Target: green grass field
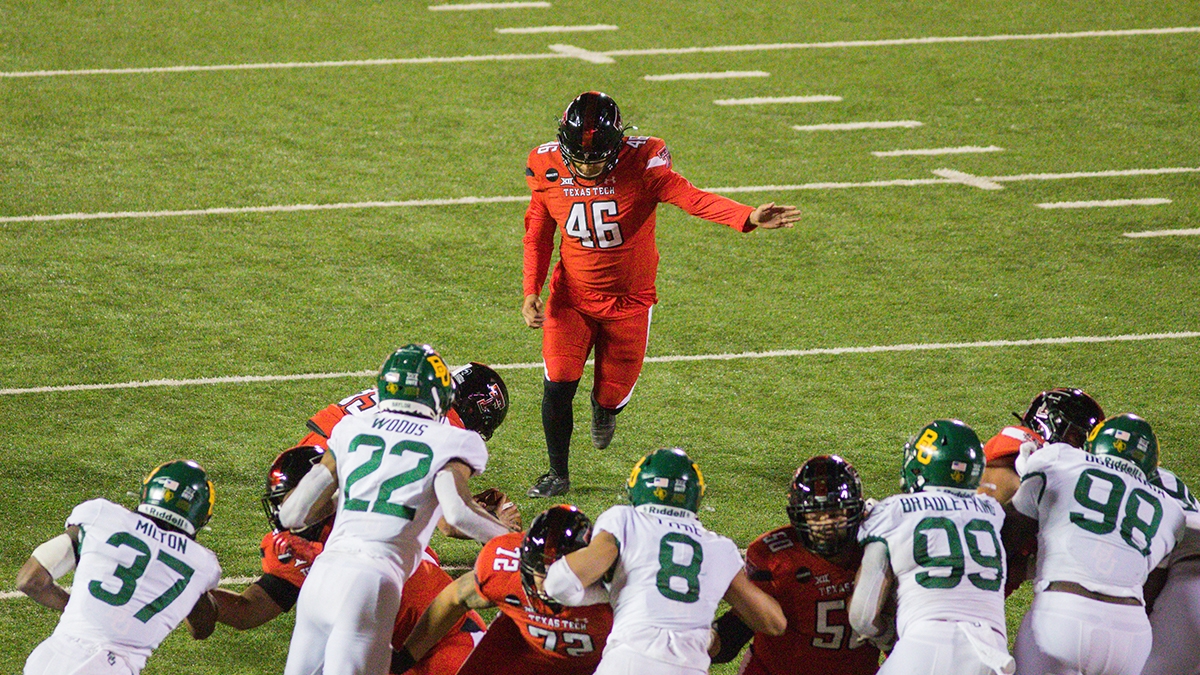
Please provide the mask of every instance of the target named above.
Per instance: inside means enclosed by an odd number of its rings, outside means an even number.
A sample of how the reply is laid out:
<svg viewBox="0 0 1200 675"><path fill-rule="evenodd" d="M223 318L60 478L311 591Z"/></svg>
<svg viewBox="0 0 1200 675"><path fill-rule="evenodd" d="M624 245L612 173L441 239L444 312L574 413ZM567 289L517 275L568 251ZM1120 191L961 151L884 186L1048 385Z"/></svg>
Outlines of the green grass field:
<svg viewBox="0 0 1200 675"><path fill-rule="evenodd" d="M1200 228L1200 33L1049 35L1200 26L1200 5L1182 0L832 3L749 0L739 3L554 1L550 8L430 12L424 2L6 2L0 9L0 411L7 432L0 486L0 592L12 591L16 572L35 546L58 533L73 504L98 496L124 503L153 464L182 455L202 461L218 486L216 514L200 541L218 552L226 577L255 576L264 521L257 504L267 463L301 436L309 414L370 384L364 377L75 390L74 385L367 371L400 343L430 341L452 363L523 364L540 360L540 337L520 321L522 202L39 220L35 216L522 196L524 155L553 136L557 115L578 92L597 88L613 95L638 133L668 139L679 171L703 187L798 186L727 194L747 203L795 203L805 218L794 230L739 235L664 206L659 210L660 296L648 351L654 357L908 345L977 346L648 363L610 449L596 452L588 444L585 397L578 399L571 498L593 517L623 498L620 486L635 458L655 446L682 445L698 460L710 485L702 520L742 544L784 521L785 487L795 467L812 454L838 452L859 466L871 497L894 493L903 441L934 417L959 417L990 437L1040 389L1062 385L1085 387L1110 412L1135 411L1155 424L1166 465L1200 485L1200 273L1200 237L1127 238L1123 233ZM292 622L290 615L245 634L222 628L206 643L173 633L150 661L145 673L281 673ZM540 369L503 370L514 403L491 445L492 467L479 481L520 495L546 465L540 426ZM30 650L52 631L57 616L25 598L0 598L0 672L18 672ZM45 71L549 54L553 43L609 54L610 64L569 57L430 61L373 65L53 75ZM954 182L863 187L870 181L931 180L941 168L999 180L997 191ZM916 128L801 133L792 125L917 120ZM841 102L717 106L714 99L813 95L842 96ZM1003 152L876 158L873 151L995 145ZM764 70L770 77L647 82L645 75ZM1169 198L1160 205L1045 210L1038 203ZM495 28L615 24L619 31L504 35ZM478 547L434 536L445 565L469 565ZM876 44L862 41L1000 35L1045 38ZM1157 338L1025 344L1020 341L1132 335ZM1009 601L1011 633L1030 598L1025 591ZM720 52L720 46L783 44L794 47ZM546 505L519 498L527 522Z"/></svg>

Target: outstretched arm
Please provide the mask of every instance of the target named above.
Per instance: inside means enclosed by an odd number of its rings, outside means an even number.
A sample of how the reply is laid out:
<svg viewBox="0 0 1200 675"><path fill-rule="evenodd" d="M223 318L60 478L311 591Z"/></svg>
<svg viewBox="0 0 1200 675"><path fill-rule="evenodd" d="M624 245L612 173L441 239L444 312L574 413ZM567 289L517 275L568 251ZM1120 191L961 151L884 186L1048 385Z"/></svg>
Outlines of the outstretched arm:
<svg viewBox="0 0 1200 675"><path fill-rule="evenodd" d="M512 531L507 527L473 499L468 489L467 481L472 472L471 467L459 460L452 460L435 476L434 485L436 495L449 525L476 540L485 543L495 537Z"/></svg>
<svg viewBox="0 0 1200 675"><path fill-rule="evenodd" d="M393 651L392 672L401 673L410 668L435 646L451 629L457 621L471 609L482 609L493 605L477 592L475 572L471 571L460 577L443 589L421 615L403 646Z"/></svg>
<svg viewBox="0 0 1200 675"><path fill-rule="evenodd" d="M747 576L744 570L739 570L723 597L731 605L732 609L743 622L756 633L762 633L773 636L781 636L787 628L786 618L778 601L752 583Z"/></svg>
<svg viewBox="0 0 1200 675"><path fill-rule="evenodd" d="M799 211L796 207L788 205L776 205L773 201L759 206L750 214L747 221L749 225L765 229L791 228L795 222L799 221L801 217Z"/></svg>
<svg viewBox="0 0 1200 675"><path fill-rule="evenodd" d="M220 588L209 591L216 604L217 612L216 621L240 630L252 629L266 623L285 611L257 582L249 586L239 594Z"/></svg>
<svg viewBox="0 0 1200 675"><path fill-rule="evenodd" d="M214 630L218 612L216 604L211 592L207 592L201 595L185 620L189 632L194 639L203 640L210 636Z"/></svg>

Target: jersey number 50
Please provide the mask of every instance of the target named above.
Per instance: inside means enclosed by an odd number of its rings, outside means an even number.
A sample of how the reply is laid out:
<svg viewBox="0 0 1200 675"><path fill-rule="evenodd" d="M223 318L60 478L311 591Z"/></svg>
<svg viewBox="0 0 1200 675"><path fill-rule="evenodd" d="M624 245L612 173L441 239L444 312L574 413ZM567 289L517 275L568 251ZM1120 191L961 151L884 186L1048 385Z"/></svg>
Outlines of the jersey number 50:
<svg viewBox="0 0 1200 675"><path fill-rule="evenodd" d="M581 247L594 248L598 245L602 249L617 247L624 243L619 223L605 220L606 216L615 218L619 212L617 203L613 200L590 202L590 222L587 202L576 202L572 204L565 226L565 232L569 236L580 240Z"/></svg>

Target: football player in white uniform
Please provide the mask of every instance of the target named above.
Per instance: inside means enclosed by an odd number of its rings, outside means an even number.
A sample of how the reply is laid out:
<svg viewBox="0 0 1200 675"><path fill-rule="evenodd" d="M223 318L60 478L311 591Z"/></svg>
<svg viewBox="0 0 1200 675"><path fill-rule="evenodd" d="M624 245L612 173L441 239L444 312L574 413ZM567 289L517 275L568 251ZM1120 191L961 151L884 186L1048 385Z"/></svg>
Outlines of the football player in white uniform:
<svg viewBox="0 0 1200 675"><path fill-rule="evenodd" d="M211 517L215 491L204 470L192 460L178 460L157 466L144 480L136 513L104 499L93 499L76 506L66 521L67 532L39 546L19 572L17 587L42 605L64 612L53 634L29 655L23 675L137 675L160 642L187 617L193 637L201 640L211 634L217 610L208 592L217 586L221 571L215 554L194 541L196 533ZM68 592L53 582L74 569L73 592Z"/></svg>
<svg viewBox="0 0 1200 675"><path fill-rule="evenodd" d="M454 389L450 371L436 351L428 345L409 344L387 357L377 378L378 411L364 416L346 416L333 429L322 462L307 473L280 508L281 525L298 530L321 518L337 491L336 520L323 551L312 566L298 598L296 621L284 674L288 675L386 674L391 659L390 638L404 582L418 564L441 512L455 528L483 542L510 530L471 499L466 479L486 468L487 450L479 434L440 423L451 406Z"/></svg>
<svg viewBox="0 0 1200 675"><path fill-rule="evenodd" d="M1143 586L1150 571L1171 551L1184 527L1184 514L1177 502L1146 478L1157 468L1157 442L1148 422L1134 415L1122 414L1105 419L1094 427L1082 451L1064 443L1049 444L1032 455L1012 505L1016 512L1009 516L1017 523L1037 521L1038 552L1034 599L1022 622L1014 647L1020 672L1041 675L1138 675L1151 649L1151 627L1143 606Z"/></svg>
<svg viewBox="0 0 1200 675"><path fill-rule="evenodd" d="M1167 569L1158 568L1151 576L1154 581L1147 584L1147 606L1152 608L1149 615L1152 631L1152 648L1141 675L1200 675L1200 505L1185 484L1172 471L1159 467L1151 481L1176 500L1184 511L1188 527L1168 557Z"/></svg>
<svg viewBox="0 0 1200 675"><path fill-rule="evenodd" d="M861 635L878 639L891 631L890 600L894 589L896 645L879 671L880 675L968 675L1013 674L1016 665L1008 653L1004 610L1005 552L999 535L1005 519L1003 508L991 495L975 494L986 462L979 438L971 428L959 420L936 420L926 426L905 445L901 476L904 494L890 496L875 506L858 531L864 552L849 610L850 625Z"/></svg>
<svg viewBox="0 0 1200 675"><path fill-rule="evenodd" d="M751 629L778 637L786 628L786 620L778 602L748 581L736 543L701 526L696 515L705 487L701 472L683 450L674 448L657 450L643 457L634 467L626 487L631 506L619 505L606 510L595 522L590 545L567 555L550 566L544 585L546 593L566 606L578 606L585 601L585 589L611 572L609 591L615 621L595 675L628 675L651 672L661 675L697 675L708 671L712 621L719 602L723 597Z"/></svg>

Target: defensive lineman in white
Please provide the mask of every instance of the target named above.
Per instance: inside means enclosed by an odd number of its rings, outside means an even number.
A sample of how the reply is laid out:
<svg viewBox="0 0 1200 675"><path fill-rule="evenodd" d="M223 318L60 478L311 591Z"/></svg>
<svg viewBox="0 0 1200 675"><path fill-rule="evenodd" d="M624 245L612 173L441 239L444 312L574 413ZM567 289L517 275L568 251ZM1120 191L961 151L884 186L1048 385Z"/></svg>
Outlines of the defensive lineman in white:
<svg viewBox="0 0 1200 675"><path fill-rule="evenodd" d="M545 583L545 592L564 605L577 606L585 602L585 589L613 570L609 591L615 620L596 675L629 675L650 672L660 675L695 675L708 672L711 625L719 601L724 597L747 625L757 632L780 636L786 628L786 620L778 602L752 584L745 575L742 558L734 541L704 529L695 515L705 488L700 470L682 450L673 448L656 450L642 458L633 469L627 485L631 506L612 506L596 520L591 544L558 560L549 568Z"/></svg>
<svg viewBox="0 0 1200 675"><path fill-rule="evenodd" d="M1184 527L1184 514L1178 503L1146 478L1157 469L1157 443L1149 424L1137 416L1124 414L1110 417L1093 428L1083 450L1064 444L1049 444L1032 455L1012 503L1014 524L1036 520L1038 551L1034 599L1021 624L1015 646L1019 672L1040 675L1138 675L1151 648L1151 629L1143 605L1143 587L1148 575L1173 548Z"/></svg>
<svg viewBox="0 0 1200 675"><path fill-rule="evenodd" d="M157 645L186 617L194 638L203 639L211 633L216 610L208 591L218 586L221 571L215 555L193 540L197 532L211 518L214 490L203 469L191 460L177 460L156 467L143 482L137 513L101 498L77 505L66 521L67 532L39 546L18 574L18 588L41 604L64 612L53 634L33 651L26 663L23 675L137 675ZM53 582L74 568L73 592L69 593Z"/></svg>
<svg viewBox="0 0 1200 675"><path fill-rule="evenodd" d="M449 369L432 346L411 344L397 350L384 363L377 378L378 411L364 416L347 416L334 427L322 463L310 470L283 504L279 513L282 524L296 530L327 515L330 500L337 492L336 521L322 554L313 565L298 598L296 622L284 675L384 675L391 658L390 639L404 581L417 566L441 512L453 527L483 542L509 530L470 498L466 479L486 468L487 450L479 434L442 423L452 403L453 385Z"/></svg>
<svg viewBox="0 0 1200 675"><path fill-rule="evenodd" d="M1155 570L1164 583L1153 602L1153 608L1150 614L1153 644L1142 675L1200 675L1200 505L1184 483L1172 471L1159 467L1153 482L1176 500L1184 510L1188 528L1168 557L1167 569Z"/></svg>
<svg viewBox="0 0 1200 675"><path fill-rule="evenodd" d="M858 532L865 551L848 612L851 625L858 634L869 637L886 636L891 629L890 596L895 590L897 643L879 672L883 675L1009 675L1015 671L1014 661L1008 653L1004 610L1005 552L999 536L1005 518L1001 505L989 495L975 493L986 462L978 437L970 427L958 420L937 420L925 426L904 448L901 480L905 494L890 496L874 507Z"/></svg>

